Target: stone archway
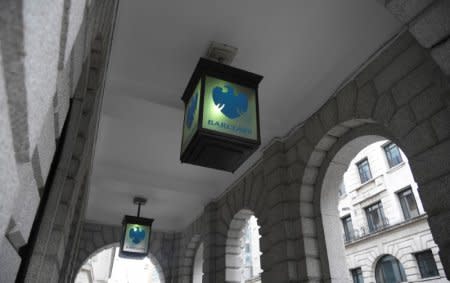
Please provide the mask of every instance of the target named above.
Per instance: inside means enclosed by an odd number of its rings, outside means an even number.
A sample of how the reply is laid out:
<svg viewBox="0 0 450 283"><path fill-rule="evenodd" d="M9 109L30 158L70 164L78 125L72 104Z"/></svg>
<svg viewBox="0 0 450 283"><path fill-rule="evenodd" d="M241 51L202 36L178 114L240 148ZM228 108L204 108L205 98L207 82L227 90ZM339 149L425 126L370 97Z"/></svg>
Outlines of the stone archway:
<svg viewBox="0 0 450 283"><path fill-rule="evenodd" d="M80 241L78 245L77 256L71 271L73 275L71 279L71 283L75 279L75 275L82 265L90 256L103 249L119 243L122 229L120 226L113 226L90 223L84 223L80 237ZM171 267L172 261L175 256L173 252L174 238L173 234L153 231L151 235L150 244L150 251L148 257L154 262L158 262L160 278L161 282L171 282L172 278Z"/></svg>
<svg viewBox="0 0 450 283"><path fill-rule="evenodd" d="M203 277L204 273L203 271L204 257L203 259L204 247L202 241L198 246L196 250L193 263L192 274L192 283L202 283L203 281Z"/></svg>
<svg viewBox="0 0 450 283"><path fill-rule="evenodd" d="M244 264L242 254L242 250L243 244L242 240L244 236L244 229L248 223L249 219L254 215L252 211L246 209L242 209L237 213L236 213L230 223L229 228L227 234L225 252L225 282L243 282L242 272Z"/></svg>
<svg viewBox="0 0 450 283"><path fill-rule="evenodd" d="M81 270L83 265L90 259L94 257L98 254L108 249L118 248L119 246L119 242L115 243L114 243L106 245L96 250L88 256L77 270L76 270L74 279L75 279L77 275ZM166 282L163 270L159 262L155 256L151 253L150 252L147 256L148 259L155 268L158 274L159 282L160 283L164 283Z"/></svg>
<svg viewBox="0 0 450 283"><path fill-rule="evenodd" d="M299 276L301 280L321 280L330 281L331 277L325 242L323 238L322 220L320 211L321 187L326 170L337 150L345 144L344 139L348 141L363 135L379 135L394 141L408 157L410 166L419 188L419 192L435 242L439 246L441 260L448 277L450 273L450 233L444 225L450 221L450 212L448 188L450 168L450 163L447 157L450 150L450 101L448 97L449 86L445 76L430 58L425 50L412 39L410 33L405 33L381 53L332 98L323 105L319 111L309 118L293 136L296 156L294 160L299 163L300 195L300 213L302 233L302 257L300 261Z"/></svg>
<svg viewBox="0 0 450 283"><path fill-rule="evenodd" d="M182 256L179 265L179 269L178 280L181 282L186 282L192 283L194 271L194 266L196 253L198 249L201 244L201 236L198 234L194 234L188 243L185 248L183 258Z"/></svg>

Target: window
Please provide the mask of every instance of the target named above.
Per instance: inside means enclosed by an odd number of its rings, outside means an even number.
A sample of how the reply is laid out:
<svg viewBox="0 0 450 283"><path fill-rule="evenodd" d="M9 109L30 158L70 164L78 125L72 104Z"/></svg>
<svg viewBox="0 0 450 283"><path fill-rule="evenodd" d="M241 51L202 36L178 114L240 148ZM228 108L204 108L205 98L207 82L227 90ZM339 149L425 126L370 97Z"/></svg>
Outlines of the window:
<svg viewBox="0 0 450 283"><path fill-rule="evenodd" d="M351 276L352 274L353 283L362 283L364 282L362 274L362 272L361 268L356 268L351 270Z"/></svg>
<svg viewBox="0 0 450 283"><path fill-rule="evenodd" d="M402 161L402 159L399 148L393 143L389 143L388 145L384 146L384 150L388 161L389 167L391 168L401 163Z"/></svg>
<svg viewBox="0 0 450 283"><path fill-rule="evenodd" d="M351 216L349 215L350 216L343 217L342 220L344 231L345 242L351 241L353 238L353 229Z"/></svg>
<svg viewBox="0 0 450 283"><path fill-rule="evenodd" d="M375 232L387 226L388 225L388 221L387 220L384 216L383 208L381 202L377 202L377 203L365 208L369 231L370 233Z"/></svg>
<svg viewBox="0 0 450 283"><path fill-rule="evenodd" d="M410 187L407 189L402 191L398 193L398 195L405 220L413 218L419 215L419 213L416 201L413 193Z"/></svg>
<svg viewBox="0 0 450 283"><path fill-rule="evenodd" d="M360 177L361 183L364 183L372 179L372 175L370 170L369 163L367 158L366 158L361 161L357 163L358 170Z"/></svg>
<svg viewBox="0 0 450 283"><path fill-rule="evenodd" d="M432 277L435 276L439 276L439 275L434 257L431 250L428 250L415 254L416 258L422 278Z"/></svg>
<svg viewBox="0 0 450 283"><path fill-rule="evenodd" d="M386 255L381 258L377 263L375 271L376 283L394 283L403 282L407 281L405 273L403 268L399 261L394 257L390 255Z"/></svg>

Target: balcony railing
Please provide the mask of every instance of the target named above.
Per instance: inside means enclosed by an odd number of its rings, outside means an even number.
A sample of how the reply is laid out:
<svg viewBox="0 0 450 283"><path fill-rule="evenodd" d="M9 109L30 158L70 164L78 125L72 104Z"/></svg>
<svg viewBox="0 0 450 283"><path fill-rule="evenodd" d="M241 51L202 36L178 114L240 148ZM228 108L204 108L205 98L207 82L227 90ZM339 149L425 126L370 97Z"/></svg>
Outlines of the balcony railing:
<svg viewBox="0 0 450 283"><path fill-rule="evenodd" d="M388 219L387 218L383 218L381 222L376 224L370 225L361 226L360 228L354 229L348 233L344 233L344 241L346 244L365 237L383 230L386 229L391 226Z"/></svg>
<svg viewBox="0 0 450 283"><path fill-rule="evenodd" d="M344 239L345 244L348 244L371 235L395 226L410 222L413 222L422 218L426 217L426 214L419 214L419 215L413 218L403 220L399 222L394 223L390 223L388 219L384 218L380 224L375 226L370 227L367 225L359 227L361 228L355 229L349 233L344 233L343 237Z"/></svg>

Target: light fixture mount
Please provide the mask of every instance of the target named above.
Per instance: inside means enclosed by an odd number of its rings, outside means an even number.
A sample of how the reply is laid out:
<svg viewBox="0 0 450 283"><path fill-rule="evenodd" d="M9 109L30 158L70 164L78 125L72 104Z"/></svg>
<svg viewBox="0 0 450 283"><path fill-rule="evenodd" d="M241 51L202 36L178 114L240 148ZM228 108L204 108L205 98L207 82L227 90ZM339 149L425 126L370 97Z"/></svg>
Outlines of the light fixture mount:
<svg viewBox="0 0 450 283"><path fill-rule="evenodd" d="M213 41L212 41L208 49L206 56L209 59L226 65L230 65L234 59L237 53L238 49L238 48L225 44Z"/></svg>

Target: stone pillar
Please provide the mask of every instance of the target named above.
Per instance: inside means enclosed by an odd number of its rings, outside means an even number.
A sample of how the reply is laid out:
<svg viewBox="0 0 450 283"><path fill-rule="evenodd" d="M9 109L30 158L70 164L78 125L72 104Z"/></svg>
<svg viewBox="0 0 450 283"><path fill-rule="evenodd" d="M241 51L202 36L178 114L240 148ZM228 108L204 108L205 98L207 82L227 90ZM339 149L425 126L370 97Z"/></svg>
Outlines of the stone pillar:
<svg viewBox="0 0 450 283"><path fill-rule="evenodd" d="M218 249L217 234L217 202L211 202L205 207L204 212L204 216L203 220L204 230L203 228L204 234L203 238L204 240L204 252L203 273L204 271L203 282L206 283L217 283L225 281L225 277L224 270L218 272L216 265L216 261L219 260L217 253ZM222 256L224 261L224 253Z"/></svg>

